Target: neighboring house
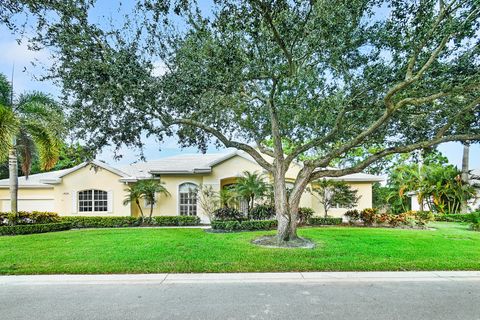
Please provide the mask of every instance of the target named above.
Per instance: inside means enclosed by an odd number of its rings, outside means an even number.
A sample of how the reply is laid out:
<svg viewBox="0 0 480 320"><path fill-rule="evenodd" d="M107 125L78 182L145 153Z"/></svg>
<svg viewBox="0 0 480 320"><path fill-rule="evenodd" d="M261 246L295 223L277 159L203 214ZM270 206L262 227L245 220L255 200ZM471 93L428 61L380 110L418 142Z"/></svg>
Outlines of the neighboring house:
<svg viewBox="0 0 480 320"><path fill-rule="evenodd" d="M239 176L245 171L265 172L250 156L242 152L235 151L221 154L203 154L181 155L115 168L97 160L83 163L70 169L30 175L28 179L19 177L19 210L55 211L64 216L76 215L83 216L138 216L139 211L135 203L125 206L123 202L127 194L126 187L142 179L161 178L171 196L159 195L153 213L155 215L198 215L206 223L209 219L202 213L196 198L195 189L201 185L209 185L218 191L226 186L234 184ZM358 210L372 206L372 184L383 179L370 174L358 173L338 178L347 182L359 192ZM0 211L10 211L8 179L2 179L0 183ZM323 209L316 197L306 191L301 200L301 207L312 207L317 215L323 214ZM294 164L287 174L287 180L293 185L294 178L300 169L300 165ZM347 209L341 208L332 208L329 214L341 217ZM147 208L148 204L143 201L142 205Z"/></svg>

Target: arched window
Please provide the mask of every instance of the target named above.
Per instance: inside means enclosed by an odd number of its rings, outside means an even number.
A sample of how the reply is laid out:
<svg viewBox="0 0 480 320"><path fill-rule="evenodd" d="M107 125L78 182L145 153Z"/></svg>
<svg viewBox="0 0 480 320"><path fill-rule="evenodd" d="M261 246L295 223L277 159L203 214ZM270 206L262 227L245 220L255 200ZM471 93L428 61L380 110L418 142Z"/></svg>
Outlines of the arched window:
<svg viewBox="0 0 480 320"><path fill-rule="evenodd" d="M179 186L179 211L180 215L184 215L188 216L197 215L197 196L198 188L196 184L190 183L184 183Z"/></svg>
<svg viewBox="0 0 480 320"><path fill-rule="evenodd" d="M78 212L104 212L108 211L108 195L107 191L92 189L90 190L85 190L78 192Z"/></svg>

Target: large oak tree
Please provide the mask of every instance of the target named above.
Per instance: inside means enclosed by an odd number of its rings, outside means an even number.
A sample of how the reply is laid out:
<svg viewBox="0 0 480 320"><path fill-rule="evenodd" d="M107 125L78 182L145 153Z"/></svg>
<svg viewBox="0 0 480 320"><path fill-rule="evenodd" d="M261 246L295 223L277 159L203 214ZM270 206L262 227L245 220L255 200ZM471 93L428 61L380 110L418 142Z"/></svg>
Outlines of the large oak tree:
<svg viewBox="0 0 480 320"><path fill-rule="evenodd" d="M197 145L202 151L212 142L246 151L273 177L279 241L295 239L299 199L310 181L326 177L336 177L360 171L388 156L434 146L447 141L480 141L480 93L479 0L370 1L366 0L269 1L265 0L217 0L210 10L201 10L191 1L165 1L139 0L134 12L120 28L116 22L111 26L88 18L95 1L16 1L8 0L3 3L3 20L15 27L12 16L20 12L35 15L38 22L38 35L32 41L38 46L49 46L56 59L49 76L60 79L66 94L73 102L72 115L78 120L78 134L99 148L108 143L142 146L142 134L156 135L161 142L165 135L177 134L182 146ZM286 192L285 173L294 161L302 165L291 192ZM351 157L347 166L336 169L330 165ZM354 152L360 147L367 152Z"/></svg>

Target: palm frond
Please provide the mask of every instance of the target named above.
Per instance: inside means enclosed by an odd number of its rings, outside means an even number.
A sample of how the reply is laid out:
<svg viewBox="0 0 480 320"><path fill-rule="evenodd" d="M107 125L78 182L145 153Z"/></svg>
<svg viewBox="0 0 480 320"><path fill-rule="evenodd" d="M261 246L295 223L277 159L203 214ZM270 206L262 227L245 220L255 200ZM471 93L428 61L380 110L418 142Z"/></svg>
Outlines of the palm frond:
<svg viewBox="0 0 480 320"><path fill-rule="evenodd" d="M10 108L0 105L0 161L5 161L8 156L8 151L12 146L13 139L18 131L18 120L13 112Z"/></svg>
<svg viewBox="0 0 480 320"><path fill-rule="evenodd" d="M35 144L36 149L38 152L39 160L42 170L49 170L54 167L57 162L59 158L60 152L61 141L50 128L46 127L41 123L34 122L30 122L25 124L25 125Z"/></svg>
<svg viewBox="0 0 480 320"><path fill-rule="evenodd" d="M34 142L28 132L20 128L19 133L17 137L16 144L17 150L20 157L21 168L22 172L25 176L27 180L31 170L32 161L35 150Z"/></svg>

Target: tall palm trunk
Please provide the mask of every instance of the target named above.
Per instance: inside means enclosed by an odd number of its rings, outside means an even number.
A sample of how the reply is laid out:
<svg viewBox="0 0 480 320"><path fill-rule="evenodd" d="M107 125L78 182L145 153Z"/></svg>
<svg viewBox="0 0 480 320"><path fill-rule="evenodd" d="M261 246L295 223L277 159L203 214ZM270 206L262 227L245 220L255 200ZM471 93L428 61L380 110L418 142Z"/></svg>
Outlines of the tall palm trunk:
<svg viewBox="0 0 480 320"><path fill-rule="evenodd" d="M12 147L9 151L9 185L10 191L11 207L11 211L16 217L18 214L18 170L17 157L16 148Z"/></svg>
<svg viewBox="0 0 480 320"><path fill-rule="evenodd" d="M470 144L467 142L463 144L463 148L462 167L462 173L461 177L462 179L462 183L467 184L469 183L469 158ZM467 213L468 211L468 200L466 199L461 199L461 213Z"/></svg>
<svg viewBox="0 0 480 320"><path fill-rule="evenodd" d="M135 202L137 206L139 209L141 217L142 223L144 222L144 214L139 200L137 199L136 198Z"/></svg>

